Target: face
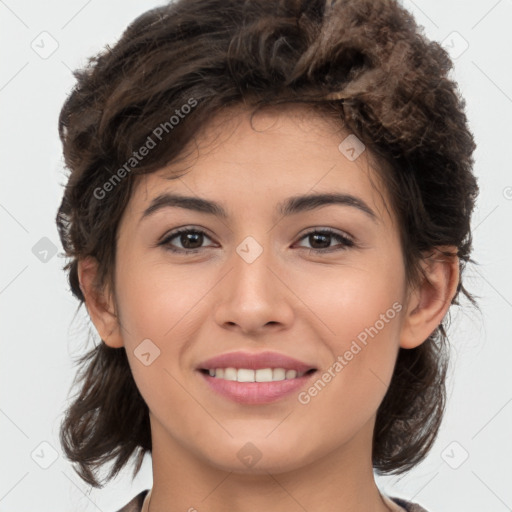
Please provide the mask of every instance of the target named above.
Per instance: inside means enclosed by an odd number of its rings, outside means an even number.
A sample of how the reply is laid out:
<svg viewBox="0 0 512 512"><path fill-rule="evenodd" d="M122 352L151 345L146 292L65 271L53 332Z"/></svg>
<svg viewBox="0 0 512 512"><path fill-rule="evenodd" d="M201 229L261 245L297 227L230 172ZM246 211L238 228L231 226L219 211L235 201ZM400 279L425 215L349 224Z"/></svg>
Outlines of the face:
<svg viewBox="0 0 512 512"><path fill-rule="evenodd" d="M257 113L251 126L248 112L237 110L218 118L201 134L186 160L140 178L120 223L115 274L115 300L121 336L137 386L149 407L153 444L165 452L187 454L207 464L228 471L287 471L353 448L354 443L370 447L375 416L391 378L402 335L402 309L406 297L405 274L397 224L394 217L368 151L351 151L350 139L339 147L349 134L307 110L289 107ZM207 206L162 199L167 193L216 203L226 216ZM342 202L291 199L320 194L338 194ZM208 363L211 358L234 353L234 358ZM235 367L210 377L208 369ZM240 381L278 379L274 382L234 382L232 377ZM168 179L186 167L179 179ZM257 466L250 470L251 460L258 460Z"/></svg>

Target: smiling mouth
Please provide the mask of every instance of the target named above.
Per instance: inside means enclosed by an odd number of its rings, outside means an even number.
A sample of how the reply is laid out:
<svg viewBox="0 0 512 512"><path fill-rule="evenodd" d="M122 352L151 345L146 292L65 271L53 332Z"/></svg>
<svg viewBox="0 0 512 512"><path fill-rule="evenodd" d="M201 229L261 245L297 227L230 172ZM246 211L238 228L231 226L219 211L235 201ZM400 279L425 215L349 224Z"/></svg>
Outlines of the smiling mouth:
<svg viewBox="0 0 512 512"><path fill-rule="evenodd" d="M316 372L315 367L306 371L298 371L293 369L277 368L266 368L256 369L240 368L226 367L228 368L200 369L202 373L216 379L220 379L242 383L276 382L286 380L298 379Z"/></svg>

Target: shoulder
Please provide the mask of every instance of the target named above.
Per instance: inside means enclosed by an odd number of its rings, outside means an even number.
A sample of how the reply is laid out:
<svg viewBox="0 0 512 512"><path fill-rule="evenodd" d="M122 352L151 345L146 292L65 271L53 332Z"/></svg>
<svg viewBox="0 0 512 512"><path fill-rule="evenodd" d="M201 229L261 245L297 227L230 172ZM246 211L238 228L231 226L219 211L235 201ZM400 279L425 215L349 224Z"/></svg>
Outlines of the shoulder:
<svg viewBox="0 0 512 512"><path fill-rule="evenodd" d="M399 498L394 497L390 497L391 500L398 505L408 512L429 512L421 506L415 503L410 502Z"/></svg>
<svg viewBox="0 0 512 512"><path fill-rule="evenodd" d="M116 512L141 512L144 500L146 496L150 489L146 489L137 495L129 502L124 506Z"/></svg>

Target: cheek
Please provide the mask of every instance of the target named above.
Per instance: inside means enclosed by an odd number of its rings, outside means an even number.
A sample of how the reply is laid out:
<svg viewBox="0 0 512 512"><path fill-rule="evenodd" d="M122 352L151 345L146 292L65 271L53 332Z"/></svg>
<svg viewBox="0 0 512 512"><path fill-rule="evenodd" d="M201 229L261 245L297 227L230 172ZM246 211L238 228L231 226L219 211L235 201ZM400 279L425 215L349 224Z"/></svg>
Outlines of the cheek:
<svg viewBox="0 0 512 512"><path fill-rule="evenodd" d="M124 340L126 344L131 346L138 343L143 339L150 338L160 345L166 340L173 337L173 333L182 331L184 325L187 325L187 316L191 314L195 306L207 288L198 281L191 280L190 272L182 272L178 267L170 273L168 268L158 264L132 265L125 263L123 272L119 271L119 279L116 287L118 294L118 303L125 332Z"/></svg>
<svg viewBox="0 0 512 512"><path fill-rule="evenodd" d="M182 393L173 376L181 381L182 365L187 365L183 355L201 324L193 320L204 313L201 301L209 287L204 285L204 280L193 279L190 273L177 268L170 272L168 267L157 264L136 265L135 258L131 261L126 257L118 267L116 290L124 343L131 369L138 388L146 401L150 405L164 399L170 393L175 393L174 400L180 400ZM184 401L190 398L183 394Z"/></svg>
<svg viewBox="0 0 512 512"><path fill-rule="evenodd" d="M334 274L318 281L306 284L310 291L307 300L311 310L315 311L325 328L321 329L323 342L328 349L329 358L324 361L324 373L318 376L321 381L312 392L311 401L317 401L317 406L331 408L337 418L350 411L363 415L358 418L362 420L375 412L384 396L392 375L399 346L401 322L403 274L399 265L381 265L345 268ZM390 268L384 273L382 268Z"/></svg>
<svg viewBox="0 0 512 512"><path fill-rule="evenodd" d="M367 299L363 302L343 302L339 308L332 308L332 324L337 336L325 336L323 342L329 349L329 357L311 385L298 397L301 404L306 404L304 411L308 418L323 418L320 427L326 443L348 438L355 432L359 431L376 413L386 393L392 376L398 350L400 302L393 303L382 298Z"/></svg>
<svg viewBox="0 0 512 512"><path fill-rule="evenodd" d="M384 356L389 352L393 354L398 343L399 325L400 327L401 296L398 289L394 290L394 286L372 281L365 287L363 283L342 294L337 304L331 306L330 314L336 335L333 340L339 352L350 350L358 354L357 360L361 362L367 359L388 359ZM361 351L357 352L357 346L361 346ZM347 352L347 358L352 357Z"/></svg>
<svg viewBox="0 0 512 512"><path fill-rule="evenodd" d="M366 264L342 266L324 273L318 272L311 276L303 275L296 282L301 284L296 287L297 294L301 297L309 310L315 313L317 325L321 327L326 339L330 339L329 345L340 353L349 349L352 340L359 340L363 346L366 340L381 339L380 345L384 350L385 340L394 341L399 328L404 277L397 263L386 265L383 261L373 266Z"/></svg>
<svg viewBox="0 0 512 512"><path fill-rule="evenodd" d="M133 377L138 389L151 411L162 411L165 404L169 403L169 396L176 408L190 406L190 397L178 383L183 381L181 373L182 354L187 346L188 340L193 339L193 327L189 321L193 316L193 309L200 296L199 289L195 292L189 285L190 281L185 282L176 272L171 273L155 266L137 267L125 264L124 268L129 271L120 274L116 287L123 331L123 339Z"/></svg>

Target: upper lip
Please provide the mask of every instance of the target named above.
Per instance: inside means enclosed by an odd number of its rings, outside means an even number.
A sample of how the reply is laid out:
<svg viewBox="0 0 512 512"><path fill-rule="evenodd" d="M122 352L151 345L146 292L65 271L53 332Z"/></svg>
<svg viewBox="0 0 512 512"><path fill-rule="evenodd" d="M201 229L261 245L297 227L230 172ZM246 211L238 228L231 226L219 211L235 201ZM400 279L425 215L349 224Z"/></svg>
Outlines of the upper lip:
<svg viewBox="0 0 512 512"><path fill-rule="evenodd" d="M253 353L236 351L223 354L216 356L202 362L198 365L198 369L202 369L206 370L220 368L226 368L230 367L235 368L257 369L272 368L282 368L288 370L295 370L298 372L305 372L312 369L317 369L312 365L308 364L280 353L267 351L265 352Z"/></svg>

